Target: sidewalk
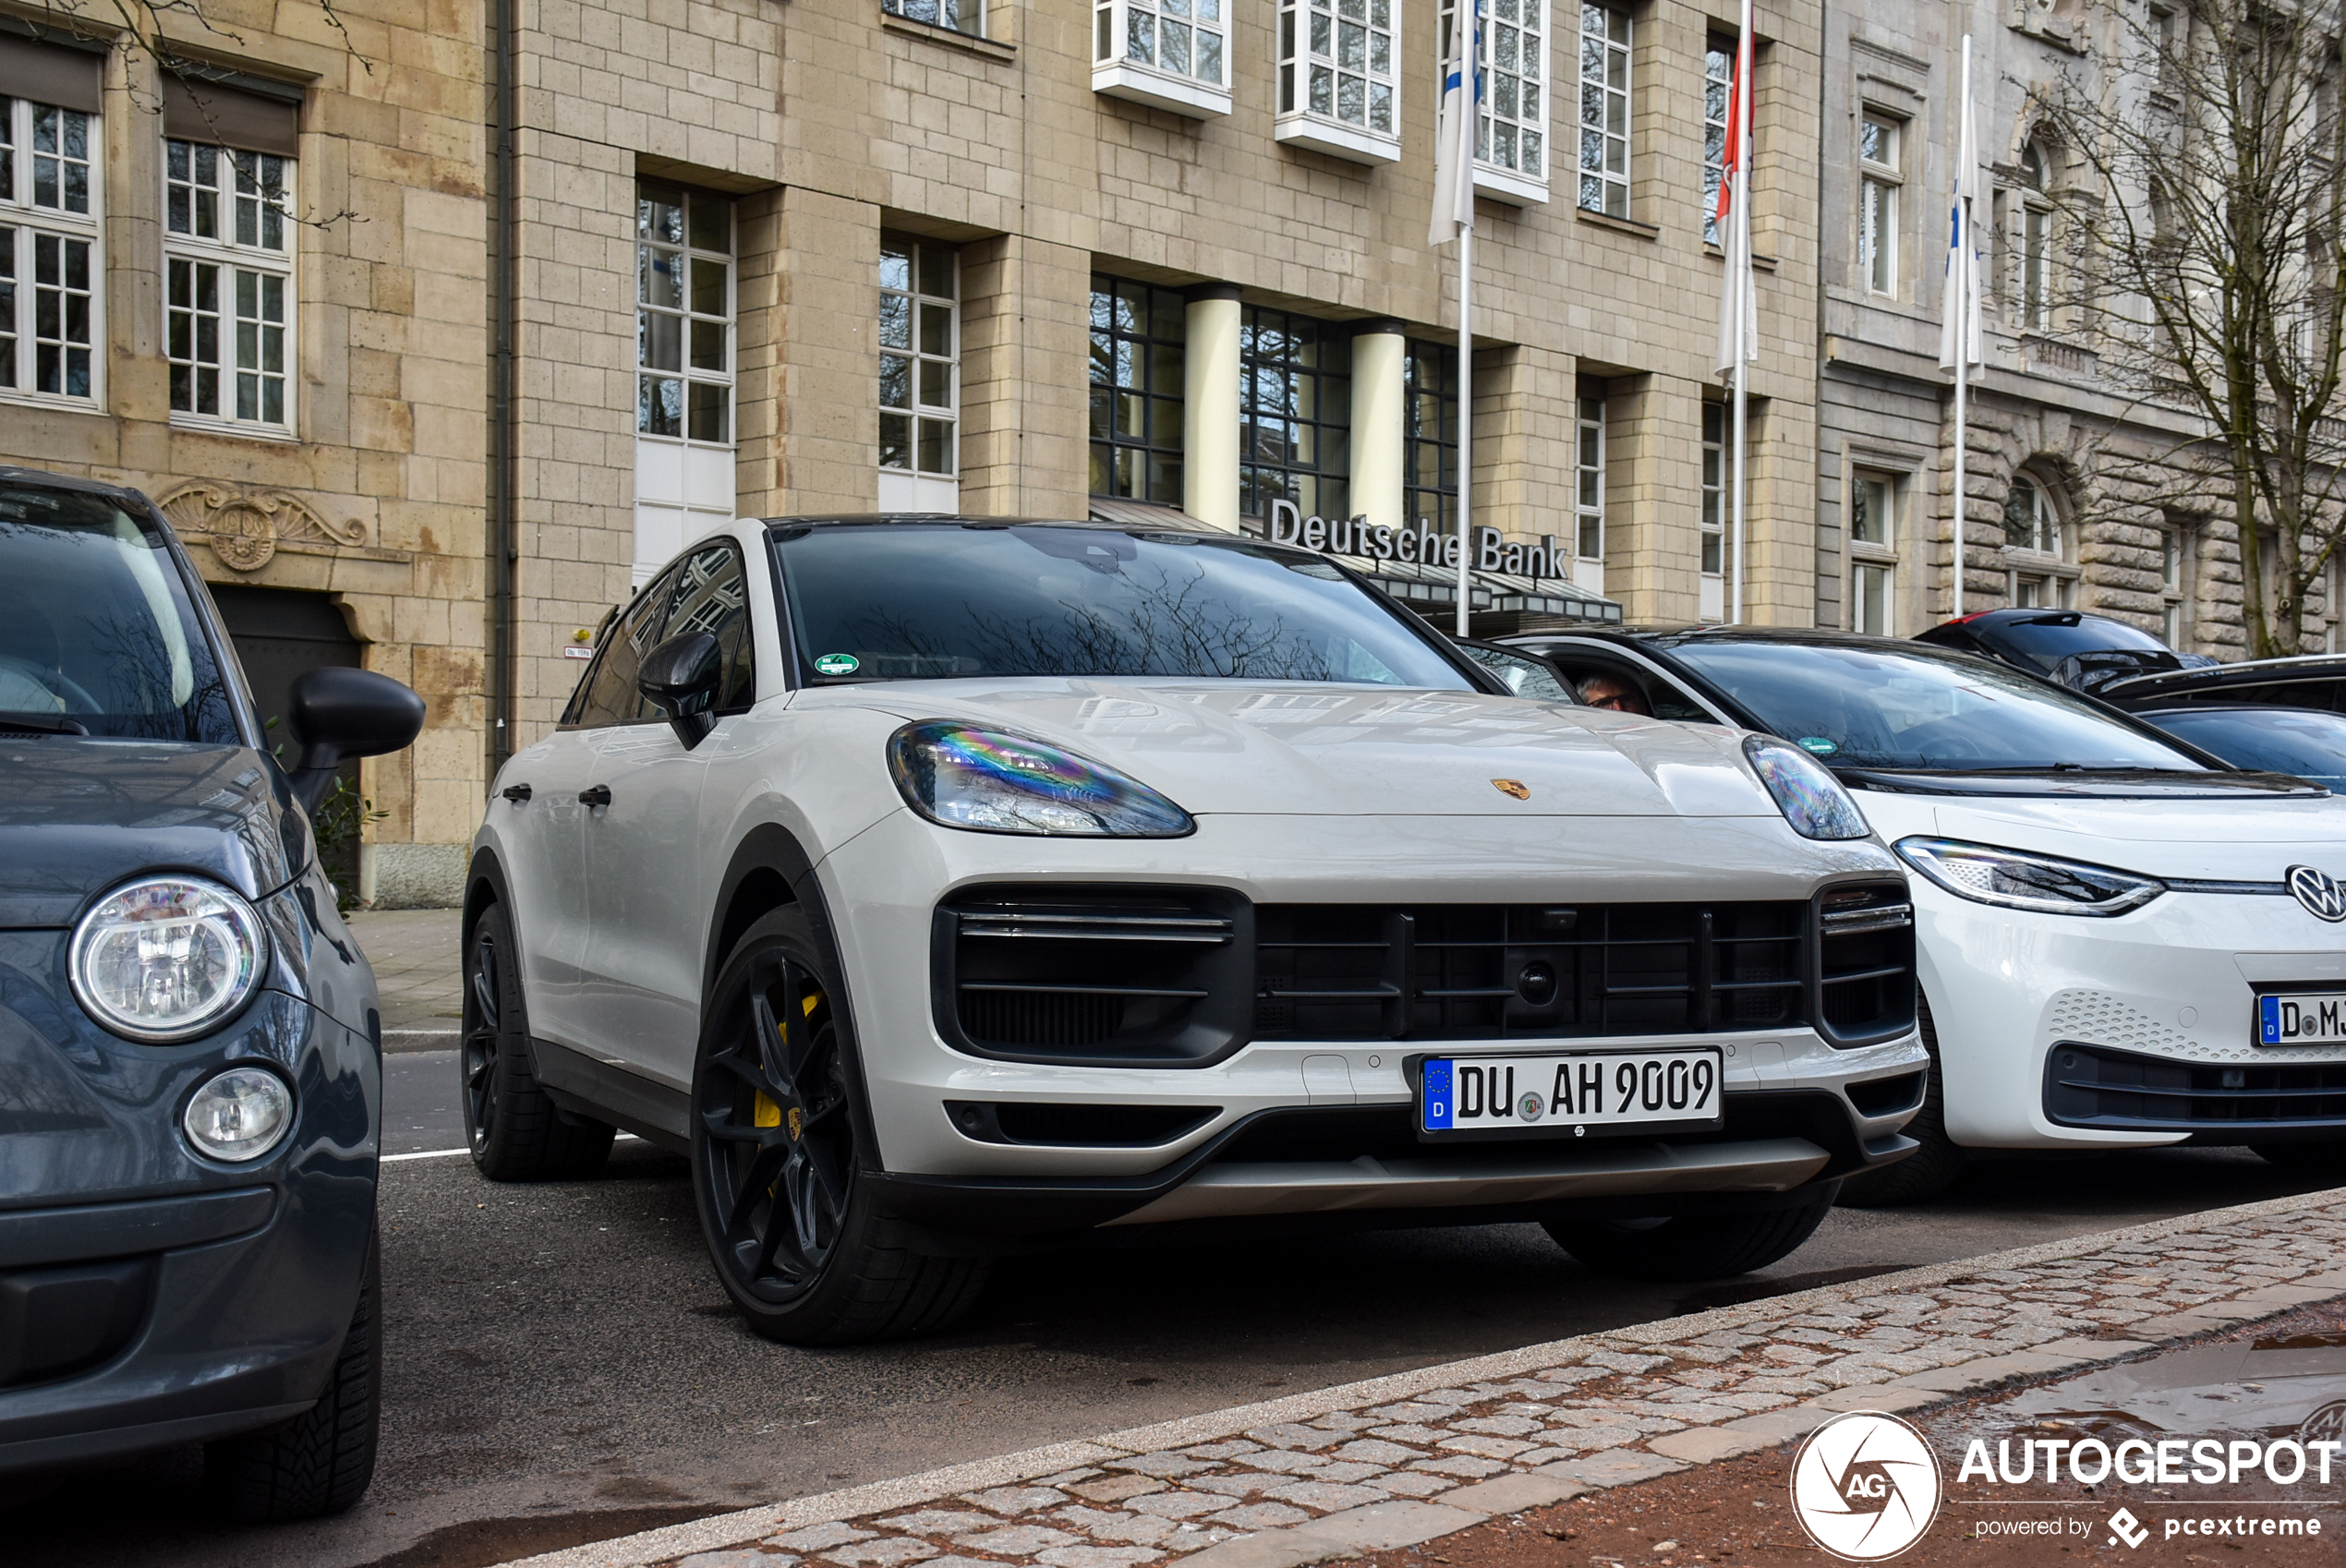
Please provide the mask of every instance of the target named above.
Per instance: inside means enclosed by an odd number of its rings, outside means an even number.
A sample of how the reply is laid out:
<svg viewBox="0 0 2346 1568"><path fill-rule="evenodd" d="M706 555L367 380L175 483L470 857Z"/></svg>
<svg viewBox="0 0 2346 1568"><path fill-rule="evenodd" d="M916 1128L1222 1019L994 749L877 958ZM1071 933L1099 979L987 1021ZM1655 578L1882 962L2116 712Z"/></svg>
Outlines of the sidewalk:
<svg viewBox="0 0 2346 1568"><path fill-rule="evenodd" d="M377 978L385 1052L407 1052L454 1048L461 1018L461 977L458 948L462 915L457 910L358 911L345 917Z"/></svg>
<svg viewBox="0 0 2346 1568"><path fill-rule="evenodd" d="M2204 1213L1543 1345L729 1514L526 1560L530 1568L1287 1568L1419 1544L1519 1512L1786 1444L1842 1410L1913 1410L2010 1383L2098 1365L2346 1294L2346 1190Z"/></svg>

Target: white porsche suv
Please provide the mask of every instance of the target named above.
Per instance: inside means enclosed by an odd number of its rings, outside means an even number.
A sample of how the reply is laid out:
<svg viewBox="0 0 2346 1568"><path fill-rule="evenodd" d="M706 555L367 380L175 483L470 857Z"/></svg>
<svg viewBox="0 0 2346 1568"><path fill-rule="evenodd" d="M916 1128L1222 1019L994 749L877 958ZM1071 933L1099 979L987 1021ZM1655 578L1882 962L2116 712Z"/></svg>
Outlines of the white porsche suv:
<svg viewBox="0 0 2346 1568"><path fill-rule="evenodd" d="M971 1300L992 1254L1118 1226L1374 1211L1398 1224L1533 1219L1590 1266L1647 1277L1698 1278L1762 1267L1796 1248L1828 1211L1842 1176L1898 1159L1925 1090L1906 880L1828 770L1783 741L1515 698L1413 616L1317 555L1235 537L1078 524L852 517L736 523L695 544L608 623L559 730L504 766L476 841L466 909L465 1104L476 1163L497 1180L584 1176L600 1164L617 1126L684 1152L718 1276L758 1332L801 1344L869 1339L941 1325Z"/></svg>

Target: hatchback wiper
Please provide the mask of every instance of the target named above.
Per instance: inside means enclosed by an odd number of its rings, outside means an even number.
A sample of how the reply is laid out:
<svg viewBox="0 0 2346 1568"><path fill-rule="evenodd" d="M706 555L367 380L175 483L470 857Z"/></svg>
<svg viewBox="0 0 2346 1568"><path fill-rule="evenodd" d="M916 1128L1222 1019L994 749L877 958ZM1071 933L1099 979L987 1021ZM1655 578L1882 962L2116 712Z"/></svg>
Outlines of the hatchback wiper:
<svg viewBox="0 0 2346 1568"><path fill-rule="evenodd" d="M86 727L69 717L19 713L16 714L0 714L0 732L47 734L54 733L86 736L91 733Z"/></svg>

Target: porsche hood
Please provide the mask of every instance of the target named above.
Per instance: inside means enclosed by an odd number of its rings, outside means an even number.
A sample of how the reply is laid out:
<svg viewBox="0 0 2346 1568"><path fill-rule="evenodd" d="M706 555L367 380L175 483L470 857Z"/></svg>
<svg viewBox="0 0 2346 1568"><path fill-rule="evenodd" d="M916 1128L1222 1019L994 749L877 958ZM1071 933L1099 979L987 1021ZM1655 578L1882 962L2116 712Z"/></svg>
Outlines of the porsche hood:
<svg viewBox="0 0 2346 1568"><path fill-rule="evenodd" d="M1155 788L1194 814L1652 817L1779 815L1744 759L1738 732L1474 693L1414 691L1310 683L1032 678L835 687L802 694L801 703L851 703L912 719L951 719L1031 736L1109 765Z"/></svg>

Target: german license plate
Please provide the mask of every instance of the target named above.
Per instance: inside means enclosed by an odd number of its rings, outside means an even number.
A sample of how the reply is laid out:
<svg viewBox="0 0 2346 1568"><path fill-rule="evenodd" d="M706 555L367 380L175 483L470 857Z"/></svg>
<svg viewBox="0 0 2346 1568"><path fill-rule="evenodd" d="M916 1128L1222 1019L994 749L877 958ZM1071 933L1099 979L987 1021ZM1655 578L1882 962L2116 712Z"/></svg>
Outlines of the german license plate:
<svg viewBox="0 0 2346 1568"><path fill-rule="evenodd" d="M2257 999L2257 1043L2262 1045L2346 1043L2346 993L2309 993L2284 995L2262 995Z"/></svg>
<svg viewBox="0 0 2346 1568"><path fill-rule="evenodd" d="M1723 1055L1715 1046L1669 1050L1423 1058L1418 1071L1418 1127L1423 1138L1566 1136L1626 1130L1649 1131L1711 1128L1722 1126Z"/></svg>

